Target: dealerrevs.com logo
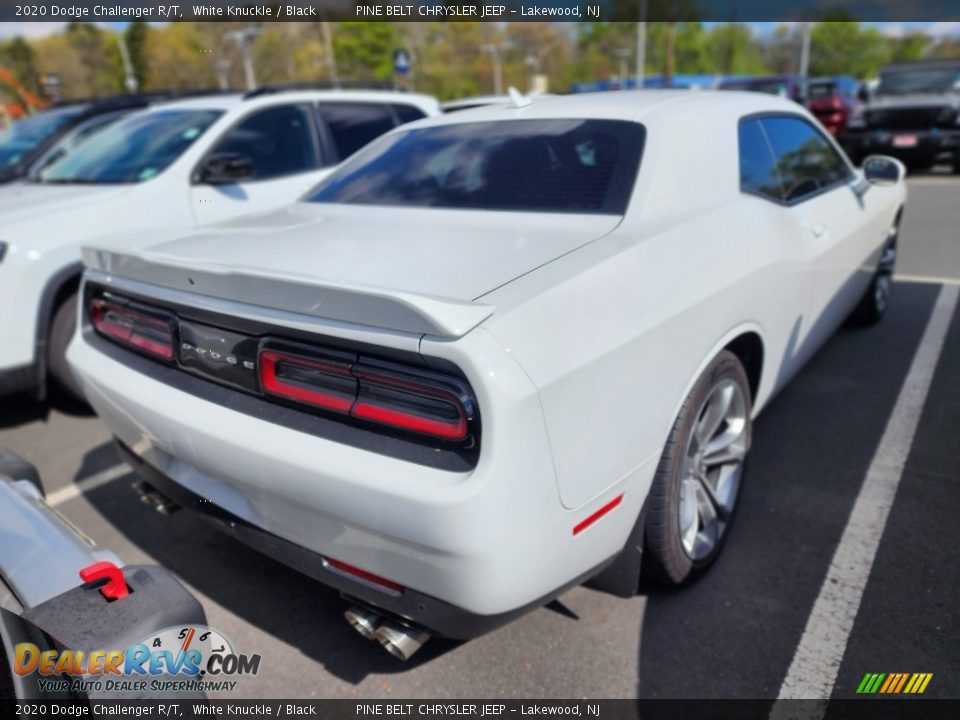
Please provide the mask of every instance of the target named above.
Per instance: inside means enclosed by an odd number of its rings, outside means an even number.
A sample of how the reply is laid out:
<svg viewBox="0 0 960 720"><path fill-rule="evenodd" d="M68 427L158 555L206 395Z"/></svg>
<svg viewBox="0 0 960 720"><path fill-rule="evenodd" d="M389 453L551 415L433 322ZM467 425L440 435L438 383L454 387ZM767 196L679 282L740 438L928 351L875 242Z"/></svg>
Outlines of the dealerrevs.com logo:
<svg viewBox="0 0 960 720"><path fill-rule="evenodd" d="M237 653L228 639L215 629L200 625L168 628L122 650L42 650L32 643L20 643L14 647L14 672L21 676L38 673L42 691L110 692L141 692L147 690L159 692L233 691L238 683L237 677L258 675L262 656Z"/></svg>

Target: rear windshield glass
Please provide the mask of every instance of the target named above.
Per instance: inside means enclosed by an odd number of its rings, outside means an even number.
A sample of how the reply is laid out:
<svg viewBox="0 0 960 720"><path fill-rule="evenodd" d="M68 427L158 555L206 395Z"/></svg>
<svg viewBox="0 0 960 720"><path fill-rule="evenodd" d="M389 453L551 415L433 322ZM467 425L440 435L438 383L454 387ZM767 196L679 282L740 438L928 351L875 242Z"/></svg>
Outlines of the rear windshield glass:
<svg viewBox="0 0 960 720"><path fill-rule="evenodd" d="M624 214L639 166L644 136L643 126L632 122L607 120L553 119L468 123L430 127L391 134L357 154L306 199L312 202L542 212Z"/></svg>

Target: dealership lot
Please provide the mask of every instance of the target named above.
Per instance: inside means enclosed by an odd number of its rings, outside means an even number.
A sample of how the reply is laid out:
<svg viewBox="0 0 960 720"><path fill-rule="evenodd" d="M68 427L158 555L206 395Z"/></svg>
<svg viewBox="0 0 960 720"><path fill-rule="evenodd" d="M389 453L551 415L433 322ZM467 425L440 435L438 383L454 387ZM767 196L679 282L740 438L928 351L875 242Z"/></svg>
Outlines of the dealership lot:
<svg viewBox="0 0 960 720"><path fill-rule="evenodd" d="M743 499L729 544L712 572L679 593L648 589L632 600L617 599L586 588L573 589L556 602L469 644L432 640L409 664L402 664L356 634L341 618L346 605L334 592L238 544L182 511L166 519L142 505L128 488L133 476L118 462L105 429L96 418L69 408L50 408L19 397L0 400L0 445L26 456L40 467L51 503L102 546L116 551L127 563L154 562L170 568L203 600L209 623L228 636L239 651L263 655L260 676L242 681L233 697L775 697L780 693L826 581L847 582L843 569L828 572L903 389L931 320L960 283L960 178L934 173L909 180L911 195L902 232L897 284L889 316L876 328L840 331L758 420ZM835 695L850 696L866 672L933 672L927 696L960 696L960 659L954 647L960 626L955 599L960 580L954 549L960 540L956 509L960 504L960 310L948 305L949 312L916 432L864 591L854 588L860 607L848 637L833 637L840 649Z"/></svg>

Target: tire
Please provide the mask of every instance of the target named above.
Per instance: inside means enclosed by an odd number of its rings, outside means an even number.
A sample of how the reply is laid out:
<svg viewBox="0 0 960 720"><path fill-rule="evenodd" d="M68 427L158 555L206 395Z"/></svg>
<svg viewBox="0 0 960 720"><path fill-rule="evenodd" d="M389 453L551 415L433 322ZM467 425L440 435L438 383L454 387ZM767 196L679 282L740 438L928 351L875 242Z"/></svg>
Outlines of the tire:
<svg viewBox="0 0 960 720"><path fill-rule="evenodd" d="M655 476L648 501L648 514L645 530L646 550L644 557L646 568L654 578L667 585L678 586L697 578L716 560L729 533L744 476L745 462L751 439L751 397L748 379L742 364L734 354L725 350L718 355L700 377L686 399L670 432ZM712 452L704 454L700 448L715 446Z"/></svg>
<svg viewBox="0 0 960 720"><path fill-rule="evenodd" d="M953 160L952 169L954 174L960 175L960 150L954 156Z"/></svg>
<svg viewBox="0 0 960 720"><path fill-rule="evenodd" d="M877 324L882 320L888 310L892 288L892 277L895 267L900 220L898 215L883 251L876 271L866 291L850 315L848 324L858 326L868 326Z"/></svg>
<svg viewBox="0 0 960 720"><path fill-rule="evenodd" d="M77 296L75 292L68 297L59 305L54 314L49 330L47 348L47 367L49 375L58 389L72 401L85 402L82 392L76 382L71 373L66 360L66 350L76 328L77 304Z"/></svg>

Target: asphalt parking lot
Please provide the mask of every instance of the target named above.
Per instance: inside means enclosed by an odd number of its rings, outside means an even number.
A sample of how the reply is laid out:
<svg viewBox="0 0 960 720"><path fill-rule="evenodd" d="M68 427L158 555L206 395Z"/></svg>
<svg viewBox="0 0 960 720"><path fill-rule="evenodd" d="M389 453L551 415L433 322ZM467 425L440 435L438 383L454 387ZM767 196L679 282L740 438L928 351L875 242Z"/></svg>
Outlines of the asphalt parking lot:
<svg viewBox="0 0 960 720"><path fill-rule="evenodd" d="M128 487L133 478L118 461L105 428L95 417L76 409L38 404L24 397L0 399L0 444L28 458L40 468L52 504L103 547L114 550L127 563L155 562L172 569L204 602L209 624L226 634L240 651L262 654L261 675L242 681L231 697L267 698L482 697L689 697L776 698L799 672L814 686L822 682L837 697L851 697L866 672L932 672L926 696L960 698L960 616L958 612L960 523L960 309L948 303L960 284L960 178L935 173L910 179L910 198L901 234L898 276L889 316L873 329L842 329L759 418L739 514L723 555L710 573L685 590L668 592L650 588L628 601L582 587L496 632L465 644L434 640L405 665L351 631L341 616L346 604L332 591L240 545L183 511L164 518L141 504ZM871 483L884 476L890 441L903 454L885 521L877 524ZM880 540L872 563L843 563L851 532L855 560L866 535ZM929 365L929 390L915 407L910 404L916 364L925 358ZM914 412L916 432L897 435L898 417ZM929 341L939 317L943 332L931 355ZM839 601L853 602L853 615L837 609Z"/></svg>

